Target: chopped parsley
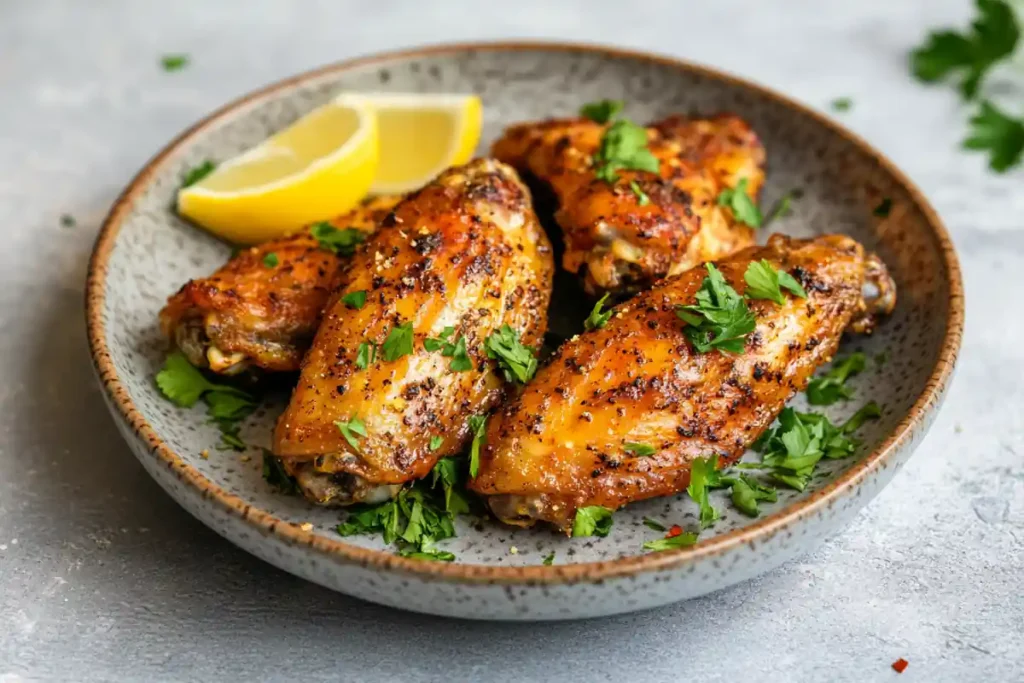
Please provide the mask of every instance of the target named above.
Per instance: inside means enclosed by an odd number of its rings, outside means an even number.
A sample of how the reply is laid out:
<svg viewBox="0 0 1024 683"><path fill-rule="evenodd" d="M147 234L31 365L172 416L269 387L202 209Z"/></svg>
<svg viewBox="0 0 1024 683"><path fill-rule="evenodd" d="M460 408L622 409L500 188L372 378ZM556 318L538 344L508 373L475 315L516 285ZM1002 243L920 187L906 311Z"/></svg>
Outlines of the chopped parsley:
<svg viewBox="0 0 1024 683"><path fill-rule="evenodd" d="M189 65L190 58L187 54L180 53L176 54L168 54L161 56L160 63L164 71L169 72L179 71Z"/></svg>
<svg viewBox="0 0 1024 683"><path fill-rule="evenodd" d="M625 119L618 119L603 134L598 151L593 158L594 173L598 179L613 183L618 180L617 170L640 170L658 174L660 167L659 161L648 148L647 129Z"/></svg>
<svg viewBox="0 0 1024 683"><path fill-rule="evenodd" d="M724 188L717 197L717 204L730 208L737 221L744 223L754 228L760 228L763 222L763 218L760 210L755 202L747 193L748 180L744 178L737 183L736 188Z"/></svg>
<svg viewBox="0 0 1024 683"><path fill-rule="evenodd" d="M697 533L691 532L684 532L673 536L645 542L642 547L646 550L657 552L686 547L690 547L696 543L699 537Z"/></svg>
<svg viewBox="0 0 1024 683"><path fill-rule="evenodd" d="M756 320L745 301L725 280L721 273L712 263L706 263L708 273L696 295L696 304L676 307L676 315L687 324L684 332L698 353L705 353L713 349L740 354L744 349L747 335L756 328Z"/></svg>
<svg viewBox="0 0 1024 683"><path fill-rule="evenodd" d="M717 469L717 455L707 457L698 457L693 459L690 472L690 481L687 492L690 497L700 508L699 520L702 529L712 524L719 518L719 514L711 504L709 498L709 490L720 486L720 474Z"/></svg>
<svg viewBox="0 0 1024 683"><path fill-rule="evenodd" d="M464 371L473 369L473 364L468 354L466 344L466 340L464 336L460 336L454 345L446 343L442 351L443 356L452 358L449 368L453 371Z"/></svg>
<svg viewBox="0 0 1024 683"><path fill-rule="evenodd" d="M468 423L470 431L473 435L470 454L469 471L471 477L476 477L479 469L480 448L485 444L485 435L487 420L487 415L470 416Z"/></svg>
<svg viewBox="0 0 1024 683"><path fill-rule="evenodd" d="M207 159L200 164L188 170L184 176L181 187L188 187L200 181L212 173L216 168L216 163L211 160Z"/></svg>
<svg viewBox="0 0 1024 683"><path fill-rule="evenodd" d="M914 74L919 80L926 82L938 82L950 76L958 76L960 92L965 99L973 99L977 94L982 81L993 65L1011 55L1018 44L1020 32L1012 7L1004 0L976 0L978 14L967 32L959 33L953 30L936 31L930 34L926 43L911 52L911 67Z"/></svg>
<svg viewBox="0 0 1024 683"><path fill-rule="evenodd" d="M221 432L221 442L218 449L245 450L246 445L239 436L239 423L256 409L257 401L251 394L231 386L212 382L188 361L181 351L175 351L168 356L162 369L157 373L155 381L162 394L180 407L189 408L201 399L206 403L211 422L217 425Z"/></svg>
<svg viewBox="0 0 1024 683"><path fill-rule="evenodd" d="M666 531L667 527L660 522L651 518L644 516L643 521L644 525L656 531L662 532Z"/></svg>
<svg viewBox="0 0 1024 683"><path fill-rule="evenodd" d="M407 322L392 328L387 337L381 346L382 357L386 361L390 362L398 360L400 358L413 352L413 331L412 322Z"/></svg>
<svg viewBox="0 0 1024 683"><path fill-rule="evenodd" d="M1024 118L1020 119L1014 118L1004 113L987 101L983 101L977 114L970 119L970 134L963 144L966 149L987 151L989 155L989 165L992 170L1001 173L1019 164L1024 156Z"/></svg>
<svg viewBox="0 0 1024 683"><path fill-rule="evenodd" d="M542 559L542 564L545 566L551 566L555 560L556 552L552 551Z"/></svg>
<svg viewBox="0 0 1024 683"><path fill-rule="evenodd" d="M319 222L310 227L310 233L318 242L321 249L345 256L353 255L357 246L365 241L366 237L365 233L355 228L350 227L343 229L339 229L327 222Z"/></svg>
<svg viewBox="0 0 1024 683"><path fill-rule="evenodd" d="M819 405L824 406L831 405L840 400L847 400L853 397L853 389L845 384L847 379L863 371L866 366L866 354L857 352L835 361L831 369L822 376L811 379L806 390L808 401L811 405Z"/></svg>
<svg viewBox="0 0 1024 683"><path fill-rule="evenodd" d="M586 330L600 329L607 323L613 313L612 310L603 311L602 307L609 297L610 293L606 293L596 302L590 314L584 322L584 326Z"/></svg>
<svg viewBox="0 0 1024 683"><path fill-rule="evenodd" d="M626 442L624 445L624 450L636 456L643 457L650 456L656 453L658 451L653 446L644 443Z"/></svg>
<svg viewBox="0 0 1024 683"><path fill-rule="evenodd" d="M279 259L276 253L270 252L263 256L262 261L263 265L269 268L276 268L279 264Z"/></svg>
<svg viewBox="0 0 1024 683"><path fill-rule="evenodd" d="M446 326L440 334L438 338L426 338L424 341L424 348L428 351L432 352L443 349L454 332L455 328L451 326Z"/></svg>
<svg viewBox="0 0 1024 683"><path fill-rule="evenodd" d="M579 110L579 115L600 124L609 123L624 107L624 101L620 100L615 100L606 99L585 104Z"/></svg>
<svg viewBox="0 0 1024 683"><path fill-rule="evenodd" d="M443 458L436 463L431 472L432 476L431 487L436 489L440 483L444 496L444 509L452 517L470 512L470 505L464 494L464 476L463 459Z"/></svg>
<svg viewBox="0 0 1024 683"><path fill-rule="evenodd" d="M784 194L772 207L762 223L763 227L776 220L791 213L793 200L803 197L803 191L799 189L793 189Z"/></svg>
<svg viewBox="0 0 1024 683"><path fill-rule="evenodd" d="M890 215L893 203L891 198L886 197L882 199L872 212L875 217L886 218Z"/></svg>
<svg viewBox="0 0 1024 683"><path fill-rule="evenodd" d="M75 227L76 221L74 217L69 214L62 214L60 218L60 223L62 227L68 228Z"/></svg>
<svg viewBox="0 0 1024 683"><path fill-rule="evenodd" d="M721 477L721 483L731 487L731 499L734 506L744 514L751 517L758 517L760 512L758 506L758 501L777 502L777 492L775 488L763 484L744 473L736 477Z"/></svg>
<svg viewBox="0 0 1024 683"><path fill-rule="evenodd" d="M745 294L748 298L770 300L780 305L785 304L785 297L781 289L787 290L799 298L807 298L807 293L797 280L787 272L775 269L765 258L759 261L750 263L745 273L744 277L747 287Z"/></svg>
<svg viewBox="0 0 1024 683"><path fill-rule="evenodd" d="M830 105L833 110L839 112L845 112L850 110L853 105L853 100L848 97L841 97L833 100Z"/></svg>
<svg viewBox="0 0 1024 683"><path fill-rule="evenodd" d="M449 562L454 561L456 556L450 551L431 550L429 551L416 550L412 546L403 548L398 551L398 555L409 558L414 559Z"/></svg>
<svg viewBox="0 0 1024 683"><path fill-rule="evenodd" d="M572 531L572 537L598 536L603 537L608 535L613 523L613 511L602 506L587 506L577 508Z"/></svg>
<svg viewBox="0 0 1024 683"><path fill-rule="evenodd" d="M489 335L485 342L485 351L488 358L498 360L498 366L503 370L506 381L525 384L531 380L536 372L538 365L537 359L532 348L524 345L520 341L519 333L505 323L500 328Z"/></svg>
<svg viewBox="0 0 1024 683"><path fill-rule="evenodd" d="M638 206L647 206L650 202L650 197L644 192L640 186L635 180L630 180L629 186L631 190L637 198L637 202Z"/></svg>
<svg viewBox="0 0 1024 683"><path fill-rule="evenodd" d="M263 449L262 475L265 481L272 487L276 488L280 493L287 494L293 494L298 493L298 487L293 477L287 473L282 464L280 459L267 449Z"/></svg>
<svg viewBox="0 0 1024 683"><path fill-rule="evenodd" d="M356 366L361 369L365 369L376 360L377 344L373 342L367 342L365 341L360 343L357 349Z"/></svg>
<svg viewBox="0 0 1024 683"><path fill-rule="evenodd" d="M430 450L434 451L439 449L443 443L444 440L442 436L435 435L430 437L429 446Z"/></svg>
<svg viewBox="0 0 1024 683"><path fill-rule="evenodd" d="M345 294L341 299L344 304L353 309L359 310L363 308L367 299L367 290L360 290Z"/></svg>
<svg viewBox="0 0 1024 683"><path fill-rule="evenodd" d="M882 413L881 408L875 401L870 401L856 411L840 428L844 434L850 434L857 430L869 419L876 419L880 417Z"/></svg>
<svg viewBox="0 0 1024 683"><path fill-rule="evenodd" d="M361 452L358 439L366 437L367 434L364 422L356 417L354 417L347 421L335 421L334 423L350 446L357 452Z"/></svg>

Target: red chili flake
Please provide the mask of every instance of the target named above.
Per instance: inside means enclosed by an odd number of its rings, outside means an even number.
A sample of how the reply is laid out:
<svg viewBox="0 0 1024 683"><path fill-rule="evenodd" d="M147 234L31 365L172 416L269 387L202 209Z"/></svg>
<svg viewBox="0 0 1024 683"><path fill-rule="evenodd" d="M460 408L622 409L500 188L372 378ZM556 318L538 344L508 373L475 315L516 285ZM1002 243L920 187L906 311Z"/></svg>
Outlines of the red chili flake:
<svg viewBox="0 0 1024 683"><path fill-rule="evenodd" d="M900 658L892 664L892 668L898 673L902 673L906 669L908 665L908 661L902 658Z"/></svg>
<svg viewBox="0 0 1024 683"><path fill-rule="evenodd" d="M681 535L683 531L680 525L673 525L666 534L665 538L672 538Z"/></svg>

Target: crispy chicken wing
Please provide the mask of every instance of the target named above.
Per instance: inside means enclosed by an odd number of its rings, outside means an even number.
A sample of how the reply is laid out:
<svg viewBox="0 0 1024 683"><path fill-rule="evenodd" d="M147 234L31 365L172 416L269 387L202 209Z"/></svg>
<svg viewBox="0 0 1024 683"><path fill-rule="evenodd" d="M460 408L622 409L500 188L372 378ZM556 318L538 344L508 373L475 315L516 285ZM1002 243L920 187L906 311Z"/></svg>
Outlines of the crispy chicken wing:
<svg viewBox="0 0 1024 683"><path fill-rule="evenodd" d="M514 328L525 345L538 346L544 333L553 273L551 247L533 211L530 196L511 167L483 158L447 172L397 206L367 247L353 258L344 283L327 308L290 403L277 424L273 448L309 499L326 505L376 501L394 494L402 483L425 476L438 459L461 451L469 436L468 417L488 411L503 395L503 379L484 351L485 338L504 324ZM365 304L357 308L343 297L366 291ZM457 363L460 347L472 364ZM439 348L444 337L450 355Z"/></svg>
<svg viewBox="0 0 1024 683"><path fill-rule="evenodd" d="M607 126L585 119L561 119L519 124L508 129L492 148L493 155L550 186L559 207L554 217L564 233L563 268L582 275L585 288L592 294L608 291L630 292L647 287L661 277L686 270L705 261L716 260L753 243L753 229L736 221L729 210L716 202L721 190L736 187L745 178L747 193L756 200L763 181L765 152L755 133L741 118L725 114L707 118L671 117L647 127L649 149L660 162L660 175L645 171L617 171L619 179L612 184L595 176L594 157ZM646 203L630 185L650 198Z"/></svg>
<svg viewBox="0 0 1024 683"><path fill-rule="evenodd" d="M491 419L477 477L470 482L470 488L489 497L489 506L502 521L525 526L542 519L570 531L576 508L593 504L615 509L631 501L677 493L687 486L693 457L718 455L722 466L731 465L772 422L789 398L804 387L817 366L832 358L844 329L869 329L876 314L890 311L895 301L893 285L881 262L849 237L834 235L803 241L775 235L766 246L746 249L717 264L724 277L741 295L746 288L743 275L751 261L765 259L794 276L808 292L807 300L788 295L783 306L767 300L751 300L748 305L756 317L756 329L748 335L744 352L735 356L714 349L699 355L688 342L675 307L693 302L707 272L698 268L669 279L619 306L603 328L587 332L565 343L525 390ZM626 443L647 443L658 450L647 458L626 451ZM867 281L874 291L866 299L861 290Z"/></svg>
<svg viewBox="0 0 1024 683"><path fill-rule="evenodd" d="M341 265L349 259L322 248L308 230L298 234L245 249L209 277L189 281L169 299L160 315L161 327L195 365L223 374L235 374L251 367L274 371L295 371L312 339L324 306L342 271ZM338 229L355 228L370 234L398 201L400 197L380 197L366 202L354 211L329 222ZM276 266L264 261L272 253L276 259Z"/></svg>

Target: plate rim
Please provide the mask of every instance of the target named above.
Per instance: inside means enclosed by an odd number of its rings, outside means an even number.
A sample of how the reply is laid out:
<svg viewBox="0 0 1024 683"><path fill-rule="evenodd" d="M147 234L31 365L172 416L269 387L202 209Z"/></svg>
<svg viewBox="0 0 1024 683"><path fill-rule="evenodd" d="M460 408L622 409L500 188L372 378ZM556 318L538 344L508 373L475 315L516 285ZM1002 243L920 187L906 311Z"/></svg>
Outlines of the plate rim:
<svg viewBox="0 0 1024 683"><path fill-rule="evenodd" d="M602 44L551 40L444 42L373 53L336 62L291 76L237 97L191 125L150 158L117 197L102 224L89 259L85 291L85 309L90 356L101 385L127 425L180 481L263 535L290 545L300 545L329 559L419 577L467 584L550 585L592 582L678 568L724 554L740 546L757 543L818 512L855 489L912 441L916 427L927 426L929 417L937 409L953 373L963 336L965 302L960 264L947 229L923 193L893 162L854 132L813 109L774 90L727 72L669 55ZM134 202L168 158L202 132L254 104L296 86L350 70L400 59L461 53L471 51L556 51L649 62L745 89L803 115L851 143L895 179L923 215L935 239L950 290L947 316L939 354L920 395L882 443L826 486L805 499L737 529L710 538L691 547L601 561L548 566L542 565L509 566L421 561L324 537L282 520L228 492L186 463L165 443L134 404L116 372L106 338L103 319L108 262L121 227Z"/></svg>

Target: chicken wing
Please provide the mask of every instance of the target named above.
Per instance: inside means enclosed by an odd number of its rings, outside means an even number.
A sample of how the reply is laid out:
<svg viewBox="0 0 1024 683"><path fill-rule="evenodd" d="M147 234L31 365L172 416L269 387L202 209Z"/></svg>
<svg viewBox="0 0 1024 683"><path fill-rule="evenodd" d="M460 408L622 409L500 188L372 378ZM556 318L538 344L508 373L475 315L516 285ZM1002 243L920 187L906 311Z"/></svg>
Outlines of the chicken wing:
<svg viewBox="0 0 1024 683"><path fill-rule="evenodd" d="M766 300L749 301L757 326L746 338L744 352L734 355L715 349L698 354L688 340L675 308L693 303L706 273L702 267L669 279L615 308L607 325L567 341L524 391L491 419L477 477L470 482L470 488L489 497L489 506L502 521L521 526L545 520L568 532L578 506L599 505L614 509L629 502L679 492L687 486L694 457L717 455L723 467L733 463L772 422L790 397L805 386L815 369L833 356L844 329L870 329L874 315L890 311L896 299L892 282L881 262L849 237L834 235L803 241L775 235L766 246L746 249L717 264L722 275L741 295L745 290L744 274L750 262L766 259L776 268L789 272L806 290L808 299L787 296L782 305ZM648 458L633 454L626 444L649 444L657 451ZM866 299L861 290L867 280L874 290Z"/></svg>
<svg viewBox="0 0 1024 683"><path fill-rule="evenodd" d="M344 285L333 297L303 365L298 385L275 430L274 450L309 499L328 506L377 501L394 494L402 483L425 476L438 459L461 451L471 433L467 418L489 410L502 397L504 380L484 349L485 340L505 324L518 333L522 344L537 346L544 334L554 268L550 245L533 211L530 196L513 169L495 160L482 159L448 171L397 206L365 249L353 258Z"/></svg>
<svg viewBox="0 0 1024 683"><path fill-rule="evenodd" d="M610 290L626 293L647 287L661 277L681 272L706 261L716 260L753 243L753 229L734 219L730 210L716 202L722 189L738 187L745 179L745 191L755 201L763 182L765 152L755 133L741 118L725 114L708 118L670 117L647 128L649 150L659 160L660 173L620 170L614 184L595 176L594 156L608 127L586 119L563 119L519 124L508 129L492 148L493 155L550 186L559 207L554 217L563 231L565 246L562 266L570 272L582 274L584 286L591 295Z"/></svg>
<svg viewBox="0 0 1024 683"><path fill-rule="evenodd" d="M342 271L341 267L348 259L322 247L308 230L298 234L245 249L209 277L189 281L169 299L160 315L161 327L195 365L223 374L236 374L250 367L273 371L294 371L312 340L324 306ZM354 211L329 222L338 229L354 228L369 235L398 201L400 197L381 197L367 201Z"/></svg>

